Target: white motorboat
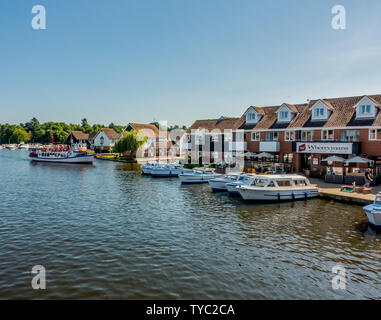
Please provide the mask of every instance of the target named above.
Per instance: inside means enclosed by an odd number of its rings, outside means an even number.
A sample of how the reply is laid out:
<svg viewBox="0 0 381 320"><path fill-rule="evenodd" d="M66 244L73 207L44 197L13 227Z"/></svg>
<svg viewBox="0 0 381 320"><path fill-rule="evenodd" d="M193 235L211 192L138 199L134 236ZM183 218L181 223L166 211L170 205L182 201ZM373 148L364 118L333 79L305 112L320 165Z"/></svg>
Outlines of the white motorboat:
<svg viewBox="0 0 381 320"><path fill-rule="evenodd" d="M151 170L157 167L159 167L163 165L163 164L160 163L156 161L157 162L148 162L147 165L143 166L141 166L141 170L143 175L151 175Z"/></svg>
<svg viewBox="0 0 381 320"><path fill-rule="evenodd" d="M29 144L20 144L19 147L19 149L25 150L29 149Z"/></svg>
<svg viewBox="0 0 381 320"><path fill-rule="evenodd" d="M216 178L221 176L221 174L215 173L215 170L211 168L194 168L192 172L179 174L179 178L182 184L191 184L208 183L209 180Z"/></svg>
<svg viewBox="0 0 381 320"><path fill-rule="evenodd" d="M183 166L179 165L166 165L162 166L159 166L153 167L150 169L150 173L152 176L153 177L178 177L179 175L180 174L184 172L184 170Z"/></svg>
<svg viewBox="0 0 381 320"><path fill-rule="evenodd" d="M230 183L234 182L241 181L244 179L245 175L240 173L229 173L222 177L217 178L209 180L209 184L213 192L220 191L227 191L227 184Z"/></svg>
<svg viewBox="0 0 381 320"><path fill-rule="evenodd" d="M10 144L5 147L9 150L15 150L19 147L18 146L14 144Z"/></svg>
<svg viewBox="0 0 381 320"><path fill-rule="evenodd" d="M60 163L75 164L92 164L95 156L93 152L88 152L87 147L78 144L74 144L70 146L66 145L53 145L44 147L40 149L36 149L31 151L29 155L30 160L36 162Z"/></svg>
<svg viewBox="0 0 381 320"><path fill-rule="evenodd" d="M243 199L247 201L285 201L301 199L309 199L318 195L318 189L316 186L312 186L310 182L306 177L298 175L258 175L250 185L243 185L236 188Z"/></svg>
<svg viewBox="0 0 381 320"><path fill-rule="evenodd" d="M230 196L240 196L240 195L237 189L238 186L246 185L250 185L254 180L256 176L255 174L247 174L242 177L244 178L237 181L228 183L226 185L227 190Z"/></svg>
<svg viewBox="0 0 381 320"><path fill-rule="evenodd" d="M365 206L364 209L366 215L369 221L369 223L373 228L377 230L381 230L381 193L378 193L375 199L373 204Z"/></svg>

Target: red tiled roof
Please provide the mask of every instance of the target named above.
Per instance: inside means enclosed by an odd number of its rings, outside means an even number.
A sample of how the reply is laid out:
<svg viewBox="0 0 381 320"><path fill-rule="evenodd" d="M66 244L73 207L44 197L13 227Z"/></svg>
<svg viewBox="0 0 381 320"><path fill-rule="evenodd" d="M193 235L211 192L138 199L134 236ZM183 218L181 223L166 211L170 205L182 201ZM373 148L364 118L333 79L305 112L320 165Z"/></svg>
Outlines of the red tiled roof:
<svg viewBox="0 0 381 320"><path fill-rule="evenodd" d="M189 133L193 131L191 130L196 130L198 129L211 131L215 129L224 130L229 130L229 129L233 130L237 128L237 122L241 119L239 118L220 117L219 119L218 119L197 120L188 128L187 132Z"/></svg>
<svg viewBox="0 0 381 320"><path fill-rule="evenodd" d="M115 129L109 128L102 128L101 130L104 132L109 139L117 140L120 136L121 135L114 130Z"/></svg>

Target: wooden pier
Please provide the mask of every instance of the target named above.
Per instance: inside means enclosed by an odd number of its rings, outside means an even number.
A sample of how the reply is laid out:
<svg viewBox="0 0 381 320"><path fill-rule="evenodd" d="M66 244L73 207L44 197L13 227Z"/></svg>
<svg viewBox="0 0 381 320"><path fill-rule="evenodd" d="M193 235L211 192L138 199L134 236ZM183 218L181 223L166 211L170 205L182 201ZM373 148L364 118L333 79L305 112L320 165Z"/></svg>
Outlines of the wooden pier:
<svg viewBox="0 0 381 320"><path fill-rule="evenodd" d="M319 188L319 195L320 197L338 201L347 202L361 205L365 205L373 203L375 198L375 194L363 194L354 192L352 193L343 192L338 188Z"/></svg>

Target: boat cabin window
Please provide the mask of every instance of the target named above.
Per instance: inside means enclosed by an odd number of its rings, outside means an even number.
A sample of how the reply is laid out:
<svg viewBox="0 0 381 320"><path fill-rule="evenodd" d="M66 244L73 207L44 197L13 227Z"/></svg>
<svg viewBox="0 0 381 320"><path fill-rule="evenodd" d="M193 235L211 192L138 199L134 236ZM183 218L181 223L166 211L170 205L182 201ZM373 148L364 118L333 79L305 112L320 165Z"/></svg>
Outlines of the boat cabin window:
<svg viewBox="0 0 381 320"><path fill-rule="evenodd" d="M296 186L300 187L304 187L308 185L307 184L305 180L296 180L295 182Z"/></svg>
<svg viewBox="0 0 381 320"><path fill-rule="evenodd" d="M253 181L253 185L256 186L260 187L264 187L267 182L267 180L261 179L256 179Z"/></svg>
<svg viewBox="0 0 381 320"><path fill-rule="evenodd" d="M276 187L274 181L270 181L269 185L266 187Z"/></svg>
<svg viewBox="0 0 381 320"><path fill-rule="evenodd" d="M278 186L281 187L291 187L291 181L289 180L279 180L281 181L277 181Z"/></svg>

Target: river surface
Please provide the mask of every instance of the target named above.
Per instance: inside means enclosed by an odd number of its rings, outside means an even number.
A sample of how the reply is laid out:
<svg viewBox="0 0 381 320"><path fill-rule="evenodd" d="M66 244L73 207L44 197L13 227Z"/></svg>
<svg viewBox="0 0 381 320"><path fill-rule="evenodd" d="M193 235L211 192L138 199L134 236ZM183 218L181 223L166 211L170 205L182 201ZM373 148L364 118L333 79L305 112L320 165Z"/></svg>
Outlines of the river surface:
<svg viewBox="0 0 381 320"><path fill-rule="evenodd" d="M248 204L238 199L230 199L226 193L211 193L208 185L193 185L181 186L177 178L155 179L127 170L123 164L99 160L92 166L53 164L32 164L27 159L27 151L0 150L0 299L222 299L381 299L381 237L369 229L364 235L354 228L355 223L364 219L363 209L359 207L317 199L292 203ZM46 290L33 290L31 286L33 275L31 271L36 264L46 268ZM339 265L346 268L346 290L332 290L333 267Z"/></svg>

